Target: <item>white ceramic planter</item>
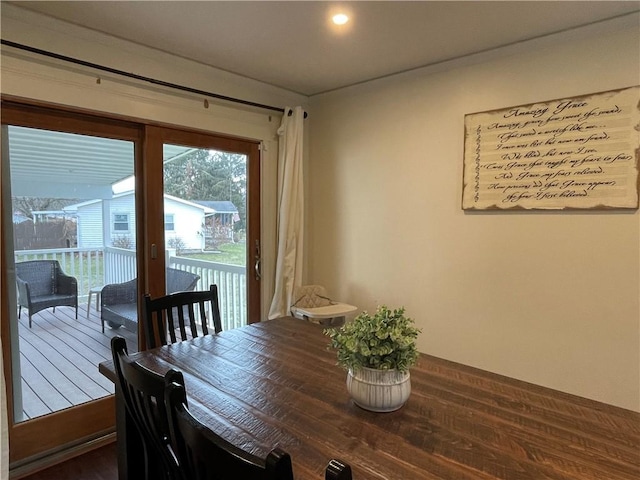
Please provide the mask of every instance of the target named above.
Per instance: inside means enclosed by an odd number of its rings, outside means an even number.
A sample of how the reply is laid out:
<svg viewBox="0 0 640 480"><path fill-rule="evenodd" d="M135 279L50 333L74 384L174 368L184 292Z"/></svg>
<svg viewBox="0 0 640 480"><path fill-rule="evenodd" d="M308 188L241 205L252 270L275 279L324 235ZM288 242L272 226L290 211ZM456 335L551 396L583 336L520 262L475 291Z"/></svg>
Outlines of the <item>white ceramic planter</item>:
<svg viewBox="0 0 640 480"><path fill-rule="evenodd" d="M364 367L355 371L349 370L347 377L347 389L355 403L363 409L378 412L390 412L398 409L404 405L409 397L411 391L410 376L409 372L402 373L396 370L378 370Z"/></svg>

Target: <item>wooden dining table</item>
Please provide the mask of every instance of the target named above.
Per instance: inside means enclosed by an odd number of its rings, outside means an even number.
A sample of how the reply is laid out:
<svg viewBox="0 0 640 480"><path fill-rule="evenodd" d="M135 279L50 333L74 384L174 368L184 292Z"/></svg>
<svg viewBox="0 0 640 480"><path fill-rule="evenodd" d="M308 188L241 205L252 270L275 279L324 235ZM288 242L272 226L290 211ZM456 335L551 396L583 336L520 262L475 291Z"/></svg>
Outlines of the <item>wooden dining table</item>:
<svg viewBox="0 0 640 480"><path fill-rule="evenodd" d="M195 416L230 442L262 457L277 445L291 455L296 480L321 480L328 460L336 457L351 465L354 480L486 479L525 480L637 480L640 476L640 414L423 354L411 371L412 392L406 405L392 413L372 413L355 405L346 391L346 372L336 365L336 353L328 349L329 340L319 325L287 316L131 355L147 368L162 374L172 368L184 373L189 407ZM119 480L140 479L139 439L116 392ZM112 361L99 364L100 372L115 380Z"/></svg>

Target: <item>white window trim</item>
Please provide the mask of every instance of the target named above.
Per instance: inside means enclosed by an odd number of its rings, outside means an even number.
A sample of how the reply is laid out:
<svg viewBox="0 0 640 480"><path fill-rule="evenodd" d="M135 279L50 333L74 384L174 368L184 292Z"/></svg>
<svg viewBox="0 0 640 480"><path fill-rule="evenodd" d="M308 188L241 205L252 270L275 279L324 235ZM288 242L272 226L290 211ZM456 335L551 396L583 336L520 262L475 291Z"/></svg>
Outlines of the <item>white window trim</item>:
<svg viewBox="0 0 640 480"><path fill-rule="evenodd" d="M165 213L164 216L164 227L165 231L175 232L175 214L173 213ZM167 227L167 223L171 224L173 228L169 229ZM167 222L167 217L171 217L171 222Z"/></svg>
<svg viewBox="0 0 640 480"><path fill-rule="evenodd" d="M131 233L130 224L130 214L127 212L114 212L112 219L112 230L113 234L126 234ZM126 216L127 229L125 230L120 229L116 228L116 224L124 224L124 221L116 221L116 216Z"/></svg>

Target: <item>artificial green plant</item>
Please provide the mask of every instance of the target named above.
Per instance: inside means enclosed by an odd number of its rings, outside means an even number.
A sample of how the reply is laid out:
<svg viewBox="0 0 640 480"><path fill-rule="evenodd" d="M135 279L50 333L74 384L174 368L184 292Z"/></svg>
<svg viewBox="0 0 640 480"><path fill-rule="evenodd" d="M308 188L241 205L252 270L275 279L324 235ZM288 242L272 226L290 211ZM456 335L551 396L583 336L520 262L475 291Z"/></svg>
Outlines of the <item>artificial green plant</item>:
<svg viewBox="0 0 640 480"><path fill-rule="evenodd" d="M383 305L378 307L374 315L370 315L365 311L356 317L353 321L345 323L342 327L326 329L325 334L331 338L330 347L337 351L337 363L344 368L354 370L364 367L383 370L395 369L404 373L417 362L418 355L416 340L420 331L414 325L414 321L404 315L404 307L392 311Z"/></svg>

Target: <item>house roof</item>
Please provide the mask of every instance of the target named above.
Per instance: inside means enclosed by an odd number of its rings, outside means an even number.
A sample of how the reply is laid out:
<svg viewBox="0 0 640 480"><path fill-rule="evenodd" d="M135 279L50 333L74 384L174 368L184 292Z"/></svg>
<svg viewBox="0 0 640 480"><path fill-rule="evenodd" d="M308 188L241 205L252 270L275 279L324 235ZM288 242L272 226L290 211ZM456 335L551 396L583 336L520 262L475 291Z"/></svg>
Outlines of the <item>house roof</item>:
<svg viewBox="0 0 640 480"><path fill-rule="evenodd" d="M86 206L98 203L103 200L99 198L96 198L85 201L69 205L62 209L66 212L73 212L78 210L76 209ZM134 193L133 191L126 191L128 192L122 192L114 195L110 198L115 199L130 195Z"/></svg>
<svg viewBox="0 0 640 480"><path fill-rule="evenodd" d="M178 203L202 210L206 214L217 213L213 209L198 202L194 202L186 200L166 194L163 195L165 200L169 199ZM102 199L94 199L86 201L67 206L63 210L67 212L74 212L78 210L78 208L97 203L102 201ZM130 190L128 191L113 195L114 199L133 195L134 191Z"/></svg>
<svg viewBox="0 0 640 480"><path fill-rule="evenodd" d="M212 201L194 200L193 202L207 207L215 211L215 213L237 213L238 211L237 207L230 201Z"/></svg>
<svg viewBox="0 0 640 480"><path fill-rule="evenodd" d="M203 210L205 214L216 213L212 209L204 205L198 203L198 202L186 200L166 194L164 196L165 200L170 199L183 204L197 208Z"/></svg>

